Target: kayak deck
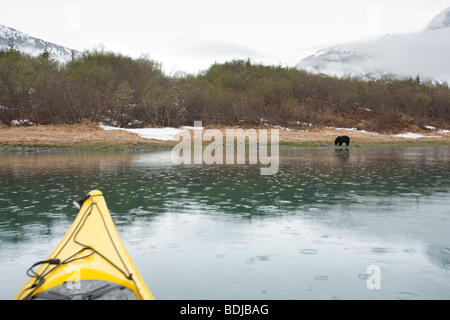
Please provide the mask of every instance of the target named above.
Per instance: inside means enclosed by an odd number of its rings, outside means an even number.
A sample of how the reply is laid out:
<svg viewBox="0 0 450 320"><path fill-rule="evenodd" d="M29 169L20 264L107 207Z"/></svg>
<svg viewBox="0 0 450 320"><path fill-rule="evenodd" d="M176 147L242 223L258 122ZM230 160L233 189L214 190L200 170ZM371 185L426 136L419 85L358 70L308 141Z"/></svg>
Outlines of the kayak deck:
<svg viewBox="0 0 450 320"><path fill-rule="evenodd" d="M90 298L101 299L127 299L150 300L154 299L123 244L115 227L102 193L95 189L83 200L81 208L75 220L69 230L47 260L39 262L28 270L29 280L14 299L70 299ZM32 269L40 265L36 272ZM114 291L119 294L114 295Z"/></svg>
<svg viewBox="0 0 450 320"><path fill-rule="evenodd" d="M137 300L137 296L129 289L123 286L110 282L98 280L83 280L73 284L65 283L61 285L40 293L36 294L32 297L32 300Z"/></svg>

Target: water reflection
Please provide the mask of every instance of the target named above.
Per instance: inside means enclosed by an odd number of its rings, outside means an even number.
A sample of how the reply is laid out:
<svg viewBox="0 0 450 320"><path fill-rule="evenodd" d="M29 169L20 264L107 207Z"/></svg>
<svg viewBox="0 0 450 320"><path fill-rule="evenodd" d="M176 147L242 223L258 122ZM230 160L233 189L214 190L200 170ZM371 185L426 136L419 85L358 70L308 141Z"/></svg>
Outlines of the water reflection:
<svg viewBox="0 0 450 320"><path fill-rule="evenodd" d="M450 147L433 148L333 148L317 149L287 148L281 150L280 168L276 176L261 176L259 165L173 165L169 151L145 152L83 152L12 154L0 154L1 167L0 208L0 271L14 265L19 270L26 270L28 260L45 258L71 223L77 212L71 202L93 189L102 189L119 230L157 298L278 299L386 298L391 299L424 298L450 298L449 264L450 190ZM364 282L369 278L365 270L370 264L380 265L383 278L383 290L370 291ZM2 292L6 299L16 292Z"/></svg>

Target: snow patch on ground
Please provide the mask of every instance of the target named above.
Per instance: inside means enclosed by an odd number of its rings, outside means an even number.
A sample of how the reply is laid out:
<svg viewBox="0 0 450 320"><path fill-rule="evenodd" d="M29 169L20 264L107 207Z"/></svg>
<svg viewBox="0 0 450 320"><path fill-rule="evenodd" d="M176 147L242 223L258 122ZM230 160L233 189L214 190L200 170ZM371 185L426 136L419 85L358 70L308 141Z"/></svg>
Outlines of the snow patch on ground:
<svg viewBox="0 0 450 320"><path fill-rule="evenodd" d="M365 130L361 130L356 128L336 128L336 130L341 130L354 131L362 133L373 134L379 134L376 132L370 132Z"/></svg>
<svg viewBox="0 0 450 320"><path fill-rule="evenodd" d="M164 128L148 128L130 129L122 128L100 125L101 128L105 130L122 130L134 133L146 139L150 139L164 141L171 141L176 140L175 137L185 131L185 129L180 129L168 127Z"/></svg>
<svg viewBox="0 0 450 320"><path fill-rule="evenodd" d="M399 137L413 139L430 138L441 138L438 136L427 136L420 134L416 133L412 133L408 132L410 133L398 134L393 136Z"/></svg>
<svg viewBox="0 0 450 320"><path fill-rule="evenodd" d="M148 139L164 141L176 141L179 135L184 132L188 130L202 130L205 128L201 127L184 126L181 128L174 128L170 127L160 128L149 128L131 129L121 128L103 125L100 125L101 128L105 130L122 130L130 132L137 134L143 138ZM428 136L417 133L407 132L409 133L397 134L392 136L410 139L433 138L441 138L441 136ZM373 132L369 132L364 130L360 130L356 128L334 128L340 130L352 131L360 133L374 134L376 135L379 133ZM290 131L292 129L279 126L276 126L278 129ZM442 134L450 133L450 130L440 130L439 133ZM333 127L327 127L331 129Z"/></svg>
<svg viewBox="0 0 450 320"><path fill-rule="evenodd" d="M132 129L115 127L103 125L99 124L100 127L105 130L122 130L134 133L138 135L143 138L147 139L163 141L175 141L178 139L178 135L189 130L203 130L203 127L191 126L183 126L182 129L178 128L169 127L159 128L144 128Z"/></svg>

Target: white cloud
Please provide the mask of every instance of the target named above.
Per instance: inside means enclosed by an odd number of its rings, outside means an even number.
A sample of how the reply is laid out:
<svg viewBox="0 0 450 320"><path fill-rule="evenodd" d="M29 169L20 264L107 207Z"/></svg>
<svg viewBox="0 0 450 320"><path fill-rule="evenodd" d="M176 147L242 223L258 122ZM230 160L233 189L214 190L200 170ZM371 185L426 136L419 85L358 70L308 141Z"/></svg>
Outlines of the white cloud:
<svg viewBox="0 0 450 320"><path fill-rule="evenodd" d="M169 70L176 68L191 72L203 68L214 61L229 57L248 54L257 61L264 59L268 63L279 63L292 66L302 58L327 45L354 41L387 33L396 33L418 31L425 26L431 18L448 5L448 0L411 1L403 0L347 0L343 1L329 0L280 0L276 1L260 0L229 0L225 1L209 0L116 0L112 1L100 0L92 1L84 0L63 2L56 0L17 0L3 3L0 15L0 23L40 38L79 50L84 50L95 44L103 43L107 47L137 57L146 52Z"/></svg>

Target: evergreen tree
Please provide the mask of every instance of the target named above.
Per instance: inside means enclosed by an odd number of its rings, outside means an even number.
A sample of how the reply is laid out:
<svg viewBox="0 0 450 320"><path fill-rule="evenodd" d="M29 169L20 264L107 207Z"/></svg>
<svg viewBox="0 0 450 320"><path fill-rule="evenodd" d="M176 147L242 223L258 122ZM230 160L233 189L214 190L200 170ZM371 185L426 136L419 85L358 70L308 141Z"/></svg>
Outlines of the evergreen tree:
<svg viewBox="0 0 450 320"><path fill-rule="evenodd" d="M15 39L13 35L11 35L9 40L9 44L8 45L10 49L10 52L14 52L15 50Z"/></svg>
<svg viewBox="0 0 450 320"><path fill-rule="evenodd" d="M40 56L45 59L49 60L50 56L49 47L48 49L48 44L46 41L43 53L42 52Z"/></svg>

